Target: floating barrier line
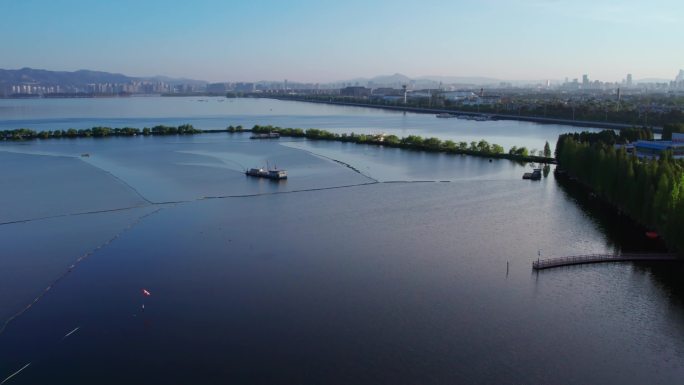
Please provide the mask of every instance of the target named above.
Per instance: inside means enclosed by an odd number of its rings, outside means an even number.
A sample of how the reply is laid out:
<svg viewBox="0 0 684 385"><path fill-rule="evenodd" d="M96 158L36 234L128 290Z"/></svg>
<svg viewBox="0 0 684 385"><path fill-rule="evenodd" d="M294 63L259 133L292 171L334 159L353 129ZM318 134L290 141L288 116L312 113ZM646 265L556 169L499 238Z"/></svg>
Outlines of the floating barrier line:
<svg viewBox="0 0 684 385"><path fill-rule="evenodd" d="M30 303L18 312L7 319L0 328L0 335L4 332L9 324L17 318L21 316L37 303L56 285L76 268L79 264L92 255L110 244L120 237L124 233L131 229L144 219L160 211L163 208L159 208L140 217L112 237L93 249L78 257L75 262L70 265L67 271L63 273L49 285Z"/></svg>
<svg viewBox="0 0 684 385"><path fill-rule="evenodd" d="M32 364L30 362L24 366L20 369L12 374L1 382L0 381L0 385L4 384L12 378Z"/></svg>
<svg viewBox="0 0 684 385"><path fill-rule="evenodd" d="M65 335L62 339L63 340L67 338L68 337L73 334L80 329L80 325L79 327L77 327Z"/></svg>
<svg viewBox="0 0 684 385"><path fill-rule="evenodd" d="M345 166L350 169L363 176L376 182L380 181L360 171L360 170L349 164L340 160L327 156L314 152L313 151L296 146L286 146L284 147L294 148L301 151L308 153L312 155L332 161Z"/></svg>
<svg viewBox="0 0 684 385"><path fill-rule="evenodd" d="M155 206L156 204L145 204L141 205L127 207L99 210L80 212L61 214L51 216L31 218L23 219L12 221L4 222L0 222L0 226L4 225L8 225L22 223L60 218L72 216L76 216L85 215L105 213L123 211L147 207Z"/></svg>

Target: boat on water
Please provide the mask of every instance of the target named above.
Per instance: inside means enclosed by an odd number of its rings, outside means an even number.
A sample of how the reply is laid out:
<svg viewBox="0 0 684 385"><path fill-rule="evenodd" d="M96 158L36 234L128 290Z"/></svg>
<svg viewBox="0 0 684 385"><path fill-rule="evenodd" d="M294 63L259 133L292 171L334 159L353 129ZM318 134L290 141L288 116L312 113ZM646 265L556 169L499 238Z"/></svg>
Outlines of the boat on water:
<svg viewBox="0 0 684 385"><path fill-rule="evenodd" d="M280 180L287 179L287 171L282 169L272 168L251 168L247 170L246 169L245 174L249 176L264 178L275 180Z"/></svg>
<svg viewBox="0 0 684 385"><path fill-rule="evenodd" d="M436 115L437 118L455 118L458 116L453 114L447 113L441 113Z"/></svg>
<svg viewBox="0 0 684 385"><path fill-rule="evenodd" d="M252 139L276 139L280 137L280 134L277 132L270 132L268 133L260 133L254 134L249 138Z"/></svg>
<svg viewBox="0 0 684 385"><path fill-rule="evenodd" d="M493 115L486 114L476 115L467 115L463 114L465 115L459 115L455 116L461 119L479 121L485 121L496 120Z"/></svg>
<svg viewBox="0 0 684 385"><path fill-rule="evenodd" d="M542 169L538 168L534 168L532 173L524 173L523 175L523 179L536 180L541 180L542 176Z"/></svg>

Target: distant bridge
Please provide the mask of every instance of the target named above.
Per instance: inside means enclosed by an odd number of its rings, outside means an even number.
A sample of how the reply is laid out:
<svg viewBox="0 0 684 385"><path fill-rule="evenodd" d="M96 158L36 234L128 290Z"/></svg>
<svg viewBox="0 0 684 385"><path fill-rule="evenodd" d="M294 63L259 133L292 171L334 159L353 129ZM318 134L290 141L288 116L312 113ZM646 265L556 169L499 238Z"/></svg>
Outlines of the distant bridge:
<svg viewBox="0 0 684 385"><path fill-rule="evenodd" d="M533 262L532 266L534 270L539 270L557 267L584 264L611 262L636 261L684 261L678 254L668 253L650 253L636 254L594 254L562 257L558 258L544 259L539 259Z"/></svg>

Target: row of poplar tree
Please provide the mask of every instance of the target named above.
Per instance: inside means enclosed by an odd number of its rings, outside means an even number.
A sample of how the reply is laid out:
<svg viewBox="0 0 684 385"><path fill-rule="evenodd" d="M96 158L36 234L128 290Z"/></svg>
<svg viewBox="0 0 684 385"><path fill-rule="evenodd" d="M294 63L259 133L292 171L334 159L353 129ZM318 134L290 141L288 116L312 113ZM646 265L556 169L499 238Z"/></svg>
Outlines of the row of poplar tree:
<svg viewBox="0 0 684 385"><path fill-rule="evenodd" d="M672 248L684 251L684 161L674 159L671 152L664 152L659 159L638 159L634 153L628 153L624 147L619 145L637 139L652 139L652 132L647 129L633 129L625 131L618 136L611 129L597 133L583 132L559 136L556 148L556 156L559 167L593 189L595 193L624 213L643 225L659 232Z"/></svg>

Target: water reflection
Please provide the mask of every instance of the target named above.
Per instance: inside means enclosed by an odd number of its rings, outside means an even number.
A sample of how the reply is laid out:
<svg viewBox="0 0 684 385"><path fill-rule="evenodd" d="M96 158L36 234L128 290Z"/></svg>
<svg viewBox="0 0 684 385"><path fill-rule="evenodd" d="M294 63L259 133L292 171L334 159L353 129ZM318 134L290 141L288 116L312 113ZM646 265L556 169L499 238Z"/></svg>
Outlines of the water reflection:
<svg viewBox="0 0 684 385"><path fill-rule="evenodd" d="M0 118L0 129L32 128L38 130L48 130L73 128L82 129L98 126L125 127L150 127L160 124L175 126L188 123L202 129L224 129L229 125L241 125L248 128L256 124L306 128L320 128L339 133L353 132L371 134L385 133L400 136L417 135L468 142L483 139L503 146L507 149L513 146L541 150L547 140L553 148L559 134L574 131L597 130L592 128L542 124L514 121L491 121L479 122L456 119L437 119L431 114L418 114L367 108L340 106L265 99L235 99L228 103L220 103L221 98L210 98L210 103L198 103L195 97L134 97L130 98L51 99L0 99Z"/></svg>
<svg viewBox="0 0 684 385"><path fill-rule="evenodd" d="M49 158L25 154L39 152L70 156L88 151L94 170L91 189L109 189L115 175L152 202L145 210L164 209L140 220L136 210L64 217L0 226L4 281L0 299L30 298L81 253L98 250L0 335L0 378L30 364L12 383L118 384L123 383L449 383L673 383L684 376L684 321L680 272L671 266L632 264L595 265L529 274L539 248L548 256L644 249L637 232L551 175L535 182L520 179L527 166L505 161L320 142L250 142L241 137L218 134L198 137L82 139L0 144L25 160L15 162L14 183L23 188L37 186L48 191L84 169L83 159L49 169ZM292 178L283 183L247 178L239 172L241 166L270 160L286 165ZM382 181L450 180L450 183L375 183L354 168ZM133 196L130 188L103 193L114 200ZM50 174L36 182L23 177L45 168ZM143 286L153 293L141 309ZM65 199L67 209L79 208L82 202ZM6 196L21 205L22 194ZM3 311L16 304L4 301ZM160 205L167 198L177 202Z"/></svg>
<svg viewBox="0 0 684 385"><path fill-rule="evenodd" d="M617 253L652 252L667 252L667 245L660 239L653 240L645 236L647 229L634 223L627 217L618 213L613 209L605 205L601 200L594 196L577 183L561 177L562 178L554 178L561 191L579 207L601 230L606 236L607 241L611 248Z"/></svg>

